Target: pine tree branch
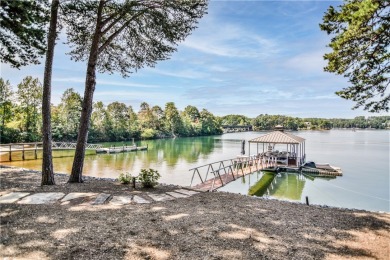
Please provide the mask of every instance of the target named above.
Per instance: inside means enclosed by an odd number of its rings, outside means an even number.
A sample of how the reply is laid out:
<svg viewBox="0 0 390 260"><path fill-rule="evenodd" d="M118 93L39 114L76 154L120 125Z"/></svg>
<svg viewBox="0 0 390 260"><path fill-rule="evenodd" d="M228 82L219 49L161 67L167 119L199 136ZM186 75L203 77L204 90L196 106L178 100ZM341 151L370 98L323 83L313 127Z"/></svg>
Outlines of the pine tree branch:
<svg viewBox="0 0 390 260"><path fill-rule="evenodd" d="M126 22L116 31L110 35L104 43L99 47L98 52L99 53L101 53L115 38L118 35L133 21L137 18L144 14L149 10L147 9L145 9L133 16Z"/></svg>

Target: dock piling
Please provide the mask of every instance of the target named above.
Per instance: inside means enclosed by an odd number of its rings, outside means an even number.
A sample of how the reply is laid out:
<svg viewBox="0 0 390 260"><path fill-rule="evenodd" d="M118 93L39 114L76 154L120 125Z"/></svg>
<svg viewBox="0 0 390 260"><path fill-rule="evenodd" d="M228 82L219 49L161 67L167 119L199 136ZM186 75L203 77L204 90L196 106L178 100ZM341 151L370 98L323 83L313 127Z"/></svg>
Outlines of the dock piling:
<svg viewBox="0 0 390 260"><path fill-rule="evenodd" d="M34 154L35 159L37 159L37 143L35 143L35 147Z"/></svg>

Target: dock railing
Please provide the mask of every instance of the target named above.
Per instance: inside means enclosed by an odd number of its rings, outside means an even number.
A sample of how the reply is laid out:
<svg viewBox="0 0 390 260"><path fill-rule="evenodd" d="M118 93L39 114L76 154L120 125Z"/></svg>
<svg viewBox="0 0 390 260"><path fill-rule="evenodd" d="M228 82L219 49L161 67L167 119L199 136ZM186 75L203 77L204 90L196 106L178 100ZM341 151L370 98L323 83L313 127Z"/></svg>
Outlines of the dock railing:
<svg viewBox="0 0 390 260"><path fill-rule="evenodd" d="M188 171L193 171L190 187L192 187L196 175L199 177L200 183L196 184L196 187L207 187L208 190L211 191L218 188L223 186L232 181L251 172L260 170L261 160L256 156L238 156L240 157L215 162L193 168Z"/></svg>
<svg viewBox="0 0 390 260"><path fill-rule="evenodd" d="M8 153L8 161L13 161L12 153L21 153L21 160L26 160L26 153L33 153L32 159L38 159L37 152L43 149L43 142L35 142L33 143L18 143L0 144L0 156ZM70 142L52 142L52 150L72 150L76 149L76 143ZM86 150L95 150L103 147L103 144L86 144ZM6 159L2 157L2 160Z"/></svg>

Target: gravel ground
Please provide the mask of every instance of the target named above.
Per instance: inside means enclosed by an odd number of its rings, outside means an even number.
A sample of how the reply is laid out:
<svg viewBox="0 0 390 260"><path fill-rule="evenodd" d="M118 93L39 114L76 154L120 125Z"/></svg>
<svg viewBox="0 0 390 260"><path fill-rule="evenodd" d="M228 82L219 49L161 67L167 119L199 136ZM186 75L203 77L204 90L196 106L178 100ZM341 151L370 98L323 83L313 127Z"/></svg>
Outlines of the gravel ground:
<svg viewBox="0 0 390 260"><path fill-rule="evenodd" d="M389 239L390 214L364 211L306 205L274 200L269 200L221 192L196 194L192 197L148 204L131 204L123 206L113 206L109 204L96 206L83 205L76 201L67 205L54 204L45 205L0 204L0 257L7 259L346 259L389 259ZM116 195L134 192L130 186L121 185L114 181L89 178L82 184L66 184L67 176L56 175L56 186L40 187L40 176L37 172L14 168L0 168L0 195L15 191L44 192L52 191L71 192L102 192ZM176 189L177 186L161 185L149 192L160 193ZM138 193L147 191L137 187Z"/></svg>

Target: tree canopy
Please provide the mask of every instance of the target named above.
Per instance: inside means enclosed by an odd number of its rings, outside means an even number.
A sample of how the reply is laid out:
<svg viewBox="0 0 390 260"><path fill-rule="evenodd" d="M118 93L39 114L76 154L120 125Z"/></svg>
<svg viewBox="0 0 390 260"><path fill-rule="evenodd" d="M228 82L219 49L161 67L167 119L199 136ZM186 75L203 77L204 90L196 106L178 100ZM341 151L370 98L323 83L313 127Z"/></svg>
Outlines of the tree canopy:
<svg viewBox="0 0 390 260"><path fill-rule="evenodd" d="M356 102L355 108L362 107L370 112L389 111L390 92L387 90L389 86L390 60L389 46L390 44L390 5L388 0L345 0L344 4L337 9L331 5L323 17L323 22L319 27L324 31L333 36L329 45L333 51L324 55L324 59L328 61L328 65L324 69L329 72L343 75L349 80L350 86L335 93L343 98Z"/></svg>
<svg viewBox="0 0 390 260"><path fill-rule="evenodd" d="M131 72L146 66L152 66L158 61L167 59L172 52L176 50L175 45L182 40L195 28L197 20L202 17L207 6L205 1L201 0L183 1L144 1L90 0L72 0L64 8L64 19L67 25L67 32L68 42L72 49L69 54L75 61L87 61L90 57L94 36L98 42L97 54L98 56L96 65L99 72L106 72L111 73L118 72L127 77Z"/></svg>
<svg viewBox="0 0 390 260"><path fill-rule="evenodd" d="M90 120L92 112L93 96L96 85L96 71L112 73L118 72L125 76L132 72L145 66L154 66L158 61L168 59L171 53L176 50L176 45L187 37L196 26L197 21L204 15L207 7L207 1L203 0L181 1L171 0L161 1L147 0L143 1L137 0L102 0L98 1L92 0L70 0L64 8L64 20L67 25L68 42L71 46L71 55L73 59L87 61L87 69L84 96L83 100L75 155L71 175L68 182L82 182L82 176L83 164Z"/></svg>
<svg viewBox="0 0 390 260"><path fill-rule="evenodd" d="M19 112L17 117L15 117L19 123L20 128L23 132L23 133L29 141L35 141L39 140L40 136L41 109L42 95L42 84L40 83L38 78L33 78L29 76L24 78L22 82L17 85L17 90L16 94L19 102L19 107L18 105Z"/></svg>
<svg viewBox="0 0 390 260"><path fill-rule="evenodd" d="M46 48L46 26L49 20L48 5L48 1L46 0L25 1L7 0L0 0L0 58L1 62L7 63L16 68L30 64L39 64L39 58L45 54Z"/></svg>

